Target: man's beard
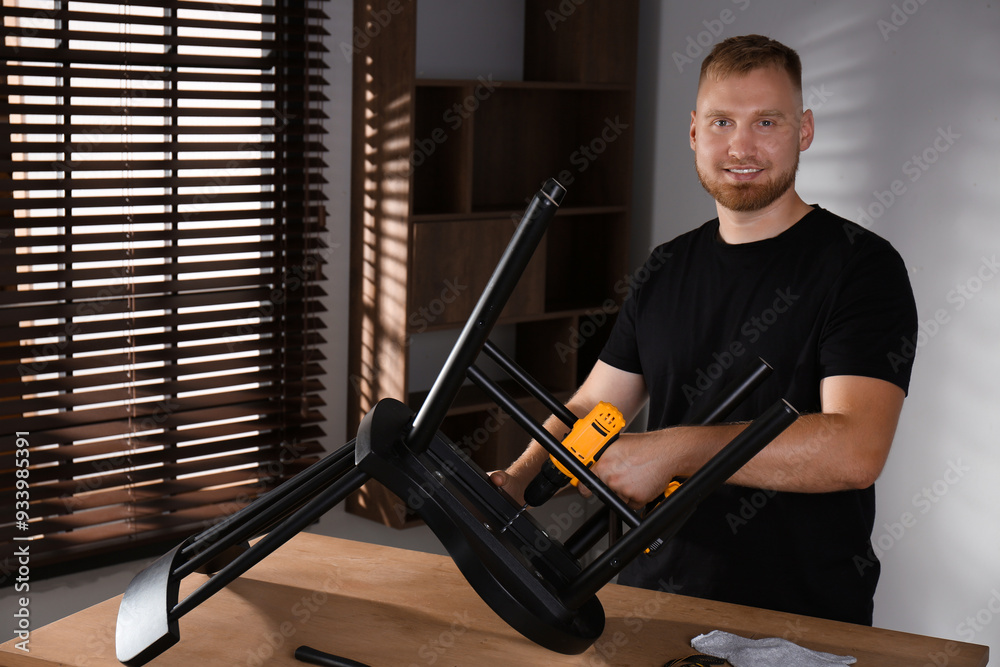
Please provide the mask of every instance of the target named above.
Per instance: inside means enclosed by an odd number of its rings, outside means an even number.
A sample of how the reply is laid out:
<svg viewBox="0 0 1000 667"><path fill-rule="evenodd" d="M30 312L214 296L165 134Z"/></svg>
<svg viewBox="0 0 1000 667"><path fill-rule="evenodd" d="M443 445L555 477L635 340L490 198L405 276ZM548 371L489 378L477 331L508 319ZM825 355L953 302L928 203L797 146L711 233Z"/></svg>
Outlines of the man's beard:
<svg viewBox="0 0 1000 667"><path fill-rule="evenodd" d="M704 189L721 205L730 210L740 212L751 212L764 209L778 199L794 185L795 177L798 167L798 155L794 164L788 171L778 174L776 179L771 179L764 183L748 182L726 182L721 179L710 181L695 162L696 170L700 182ZM738 169L738 164L732 166Z"/></svg>

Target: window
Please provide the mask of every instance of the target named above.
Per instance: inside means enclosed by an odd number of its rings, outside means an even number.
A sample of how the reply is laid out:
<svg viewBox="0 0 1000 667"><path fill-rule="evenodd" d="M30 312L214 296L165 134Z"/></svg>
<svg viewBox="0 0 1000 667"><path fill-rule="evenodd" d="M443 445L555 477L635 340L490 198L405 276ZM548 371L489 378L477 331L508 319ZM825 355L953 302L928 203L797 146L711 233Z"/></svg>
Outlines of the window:
<svg viewBox="0 0 1000 667"><path fill-rule="evenodd" d="M234 511L316 459L321 451L319 401L321 324L319 309L324 213L322 187L323 14L320 0L130 1L4 0L3 79L0 143L0 431L0 540L5 558L16 545L30 544L32 570L76 568L179 539ZM0 563L0 580L9 578L11 563Z"/></svg>

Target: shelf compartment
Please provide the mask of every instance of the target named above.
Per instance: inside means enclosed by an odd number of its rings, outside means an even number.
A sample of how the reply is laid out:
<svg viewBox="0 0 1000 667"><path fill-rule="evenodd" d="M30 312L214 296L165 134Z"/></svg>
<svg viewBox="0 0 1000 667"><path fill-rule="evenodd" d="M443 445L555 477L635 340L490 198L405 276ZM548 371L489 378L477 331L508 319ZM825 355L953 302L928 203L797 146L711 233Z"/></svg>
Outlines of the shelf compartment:
<svg viewBox="0 0 1000 667"><path fill-rule="evenodd" d="M508 219L487 219L423 222L412 227L412 266L422 267L410 273L407 328L412 333L419 333L433 327L463 324L478 300L515 229L515 225ZM543 239L520 279L503 312L506 318L544 313L545 288L545 243Z"/></svg>
<svg viewBox="0 0 1000 667"><path fill-rule="evenodd" d="M568 189L565 206L626 205L630 186L630 158L632 146L632 94L624 91L562 90L531 88L500 88L477 110L473 133L472 210L507 209L523 210L525 193L535 191L547 178L554 177Z"/></svg>
<svg viewBox="0 0 1000 667"><path fill-rule="evenodd" d="M541 81L625 83L631 86L634 80L637 61L637 50L634 41L622 36L634 35L639 20L638 3L629 1L568 3L563 0L527 0L525 4L525 59L524 78Z"/></svg>
<svg viewBox="0 0 1000 667"><path fill-rule="evenodd" d="M466 112L467 100L475 99L476 87L470 83L457 85L418 85L416 89L414 111L414 135L409 164L413 179L413 214L444 211L466 213L471 210L472 128L474 122L471 113Z"/></svg>
<svg viewBox="0 0 1000 667"><path fill-rule="evenodd" d="M608 310L609 301L619 306L627 291L628 280L626 260L628 253L628 212L612 213L592 215L557 215L553 220L547 233L546 244L546 269L547 275L545 305L547 311L598 309Z"/></svg>
<svg viewBox="0 0 1000 667"><path fill-rule="evenodd" d="M409 161L414 183L413 215L426 216L497 211L522 211L527 203L524 194L534 192L547 179L553 176L568 188L567 207L626 205L630 186L630 162L632 143L633 92L620 85L566 84L530 82L495 82L426 80L416 86L414 136Z"/></svg>

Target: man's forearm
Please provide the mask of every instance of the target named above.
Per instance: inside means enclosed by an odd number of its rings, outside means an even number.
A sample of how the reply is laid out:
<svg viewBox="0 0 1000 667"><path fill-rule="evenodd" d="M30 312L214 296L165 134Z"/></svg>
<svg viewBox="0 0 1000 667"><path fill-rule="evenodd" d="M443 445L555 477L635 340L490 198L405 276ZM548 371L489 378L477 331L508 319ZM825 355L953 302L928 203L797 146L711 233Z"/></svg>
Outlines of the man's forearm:
<svg viewBox="0 0 1000 667"><path fill-rule="evenodd" d="M538 443L532 440L524 451L507 469L507 473L512 476L522 479L529 479L535 475L541 468L548 455L547 451Z"/></svg>
<svg viewBox="0 0 1000 667"><path fill-rule="evenodd" d="M810 493L835 491L868 486L885 461L879 452L867 453L863 451L864 445L851 430L850 420L838 414L813 414L802 416L729 479L732 484L772 490ZM708 426L680 426L647 433L623 436L602 458L595 467L595 472L617 493L637 507L657 496L673 477L690 477L746 428L748 424L723 424Z"/></svg>
<svg viewBox="0 0 1000 667"><path fill-rule="evenodd" d="M734 475L730 483L771 490L813 493L868 488L880 474L891 446L904 396L902 389L882 380L857 376L834 376L823 379L820 389L823 412L803 415ZM672 477L692 475L745 428L746 424L723 424L708 426L680 426L643 434L623 436L595 465L594 470L611 488L637 506L655 497Z"/></svg>
<svg viewBox="0 0 1000 667"><path fill-rule="evenodd" d="M730 483L762 489L811 493L843 490L856 487L863 476L857 468L864 463L852 449L849 420L838 414L811 414L802 416L732 476ZM690 476L746 428L748 424L725 424L716 426L681 427L671 429L661 441L669 441L675 452L673 457L677 471L676 476Z"/></svg>
<svg viewBox="0 0 1000 667"><path fill-rule="evenodd" d="M507 490L519 501L527 485L538 473L544 463L550 456L547 450L537 441L532 440L524 451L505 471L512 480ZM544 422L543 426L556 440L561 441L569 429L558 417L552 415ZM591 408L584 405L576 398L566 404L567 408L576 415L587 413Z"/></svg>

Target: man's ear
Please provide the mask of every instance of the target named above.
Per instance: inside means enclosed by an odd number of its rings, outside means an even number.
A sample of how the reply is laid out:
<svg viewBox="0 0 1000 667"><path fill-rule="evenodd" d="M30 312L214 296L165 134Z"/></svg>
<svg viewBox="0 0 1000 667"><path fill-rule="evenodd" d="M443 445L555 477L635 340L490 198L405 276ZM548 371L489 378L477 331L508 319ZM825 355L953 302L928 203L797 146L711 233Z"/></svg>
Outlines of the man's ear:
<svg viewBox="0 0 1000 667"><path fill-rule="evenodd" d="M693 109L691 112L691 121L689 134L690 140L690 146L692 150L695 150L696 140L696 113Z"/></svg>
<svg viewBox="0 0 1000 667"><path fill-rule="evenodd" d="M804 152L811 144L814 137L814 117L811 109L806 109L803 114L800 125L800 143L799 150Z"/></svg>

